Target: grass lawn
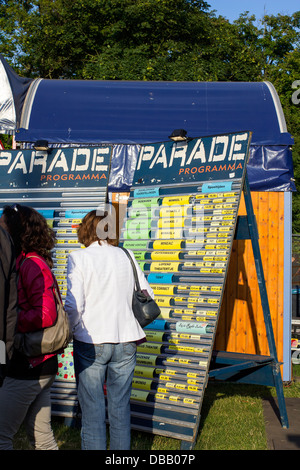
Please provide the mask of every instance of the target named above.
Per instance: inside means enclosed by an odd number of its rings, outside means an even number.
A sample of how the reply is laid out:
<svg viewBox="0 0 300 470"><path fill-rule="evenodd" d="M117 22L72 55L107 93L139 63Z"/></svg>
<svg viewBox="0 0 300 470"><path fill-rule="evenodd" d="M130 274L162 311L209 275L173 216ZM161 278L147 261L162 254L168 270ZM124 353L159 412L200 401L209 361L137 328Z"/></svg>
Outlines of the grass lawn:
<svg viewBox="0 0 300 470"><path fill-rule="evenodd" d="M209 382L204 397L201 413L200 427L196 443L195 450L267 450L267 443L263 411L262 400L271 396L277 397L275 388L269 387L224 383ZM180 450L180 440L140 432L132 431L132 450ZM80 430L65 426L63 418L53 417L53 428L60 450L80 450ZM294 380L288 384L284 384L284 397L300 397L300 365L293 366ZM24 450L30 448L24 431L22 428L15 438L14 448Z"/></svg>

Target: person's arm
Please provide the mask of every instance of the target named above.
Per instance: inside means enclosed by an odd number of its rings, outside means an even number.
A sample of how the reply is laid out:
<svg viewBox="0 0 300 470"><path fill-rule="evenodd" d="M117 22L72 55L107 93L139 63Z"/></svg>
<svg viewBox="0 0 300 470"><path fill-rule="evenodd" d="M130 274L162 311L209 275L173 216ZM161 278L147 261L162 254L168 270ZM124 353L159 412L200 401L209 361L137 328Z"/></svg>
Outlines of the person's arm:
<svg viewBox="0 0 300 470"><path fill-rule="evenodd" d="M1 275L0 296L0 340L5 343L6 351L6 360L10 360L12 355L14 338L17 320L17 295L16 272L16 260L12 241L8 233L0 227L0 271Z"/></svg>
<svg viewBox="0 0 300 470"><path fill-rule="evenodd" d="M16 272L15 259L13 255L7 285L8 292L7 293L7 302L6 325L6 347L7 357L9 361L12 357L14 338L16 330L17 320L17 283Z"/></svg>
<svg viewBox="0 0 300 470"><path fill-rule="evenodd" d="M68 257L67 274L67 292L65 302L65 309L69 317L70 324L72 329L74 330L75 326L81 321L81 317L84 310L84 281L82 273L80 269L76 263L71 252Z"/></svg>

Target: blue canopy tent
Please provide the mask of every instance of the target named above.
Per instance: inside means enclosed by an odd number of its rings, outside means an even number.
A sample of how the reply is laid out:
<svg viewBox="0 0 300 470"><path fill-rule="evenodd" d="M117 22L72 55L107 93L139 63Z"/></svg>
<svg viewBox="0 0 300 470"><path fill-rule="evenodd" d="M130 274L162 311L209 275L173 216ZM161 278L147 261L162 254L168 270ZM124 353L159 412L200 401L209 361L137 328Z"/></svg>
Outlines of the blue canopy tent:
<svg viewBox="0 0 300 470"><path fill-rule="evenodd" d="M165 141L174 129L186 129L188 137L200 137L248 130L253 132L247 169L251 191L284 191L286 208L285 231L286 286L290 286L291 254L291 193L295 190L291 147L294 141L288 131L279 98L273 85L268 82L164 82L53 80L42 79L28 80L17 76L0 54L0 132L14 134L15 140L28 149L38 140L46 139L50 146L89 146L109 143L113 145L109 187L109 191L128 191L132 183L139 149L142 144ZM290 311L290 296L287 288L284 311ZM289 341L289 317L287 314L286 345ZM290 360L286 357L288 365Z"/></svg>
<svg viewBox="0 0 300 470"><path fill-rule="evenodd" d="M188 137L199 137L248 130L253 132L248 172L251 190L261 191L294 191L292 157L290 148L294 141L287 131L284 117L278 96L272 84L267 82L163 82L52 80L41 79L31 80L18 77L0 54L0 83L1 87L0 106L0 132L15 134L16 141L29 144L44 138L52 145L74 145L114 144L114 148L109 186L112 191L128 190L131 185L140 144L166 141L173 130L182 128L186 130ZM7 118L8 112L14 110L11 115L16 117Z"/></svg>
<svg viewBox="0 0 300 470"><path fill-rule="evenodd" d="M34 142L42 138L54 144L88 144L111 143L119 145L112 159L110 186L112 190L125 190L130 187L135 167L135 154L139 151L131 146L138 144L165 141L174 129L184 128L190 138L251 129L253 133L248 173L252 190L285 190L293 188L293 174L290 147L293 141L288 133L277 94L271 83L183 82L70 81L54 80L41 80L33 83L33 90L29 93L23 111L21 123L17 133L17 140L24 142Z"/></svg>

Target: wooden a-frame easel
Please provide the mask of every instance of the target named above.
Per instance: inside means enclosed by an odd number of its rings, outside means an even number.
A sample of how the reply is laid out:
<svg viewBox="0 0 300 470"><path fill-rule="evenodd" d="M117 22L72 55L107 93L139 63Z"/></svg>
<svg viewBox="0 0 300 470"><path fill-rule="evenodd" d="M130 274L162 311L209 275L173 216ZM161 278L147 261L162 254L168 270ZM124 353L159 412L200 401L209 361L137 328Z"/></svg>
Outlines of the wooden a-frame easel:
<svg viewBox="0 0 300 470"><path fill-rule="evenodd" d="M266 286L259 244L259 237L252 202L247 172L246 172L243 190L247 216L238 216L235 239L250 239L252 244L254 258L263 312L270 355L266 356L235 353L220 351L214 351L211 360L211 365L209 373L209 378L218 380L235 382L240 383L249 383L267 386L272 386L276 388L281 423L283 428L288 428L289 426L283 389L283 384L277 354ZM194 444L185 441L181 441L181 449L192 449ZM199 415L198 427L201 419Z"/></svg>

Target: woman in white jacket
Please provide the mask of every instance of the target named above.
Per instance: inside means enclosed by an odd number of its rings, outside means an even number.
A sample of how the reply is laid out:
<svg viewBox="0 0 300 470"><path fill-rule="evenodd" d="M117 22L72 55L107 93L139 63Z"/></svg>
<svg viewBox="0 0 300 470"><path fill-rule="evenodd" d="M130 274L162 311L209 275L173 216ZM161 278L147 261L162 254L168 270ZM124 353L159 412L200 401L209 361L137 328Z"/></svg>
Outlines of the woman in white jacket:
<svg viewBox="0 0 300 470"><path fill-rule="evenodd" d="M71 252L68 259L67 293L65 305L73 331L74 364L77 383L78 397L82 413L82 449L91 450L106 450L106 436L104 384L106 380L108 415L110 430L110 449L130 450L130 399L133 375L136 362L136 343L144 339L145 334L132 313L132 297L134 286L134 279L132 267L126 255L117 245L117 241L105 237L106 232L99 236L99 227L107 214L99 217L95 210L85 216L78 230L78 239L86 248ZM141 286L153 297L153 292L138 264L135 262Z"/></svg>

